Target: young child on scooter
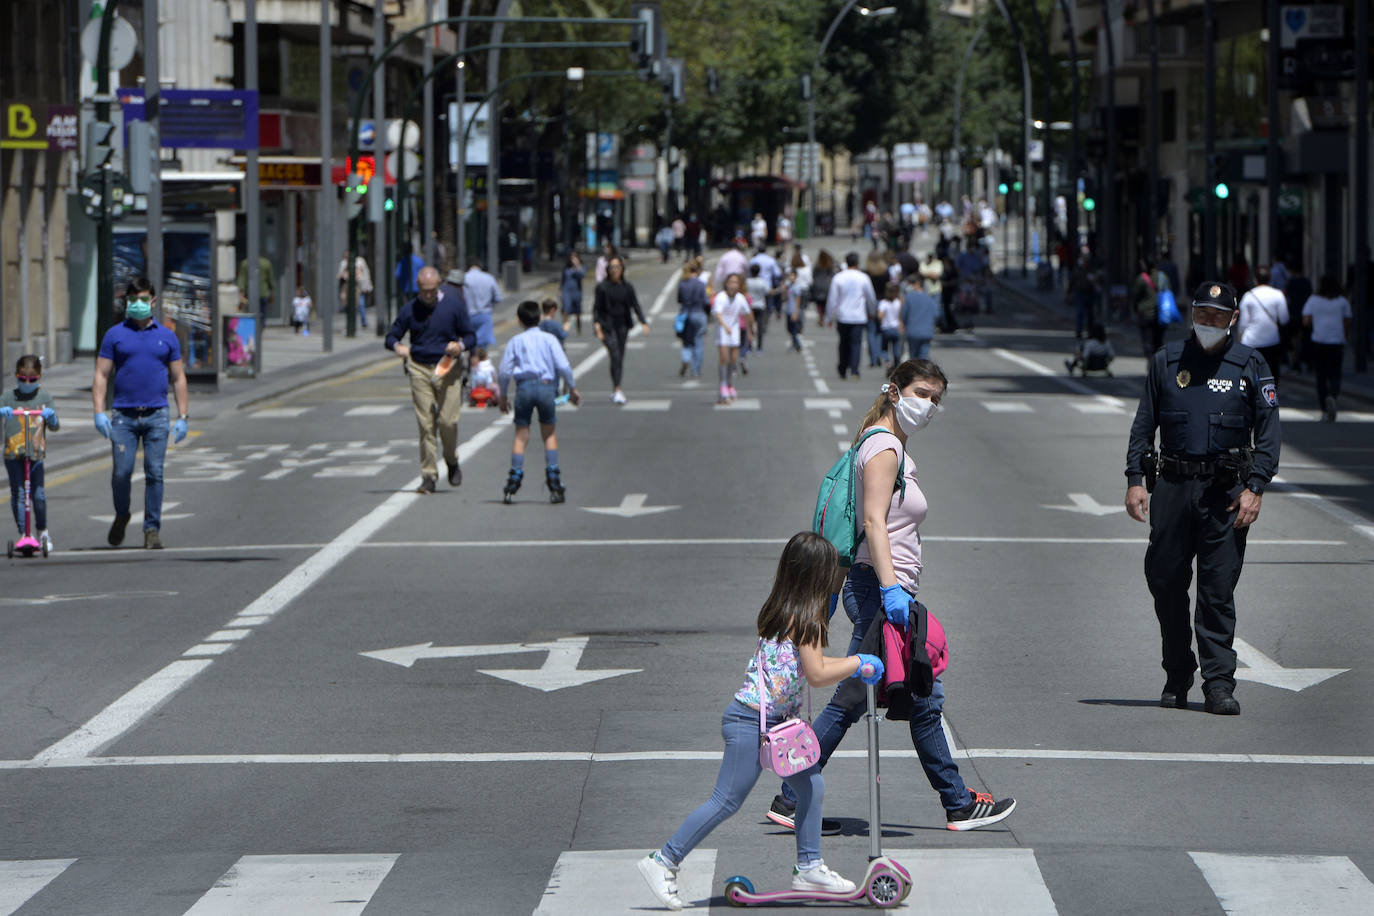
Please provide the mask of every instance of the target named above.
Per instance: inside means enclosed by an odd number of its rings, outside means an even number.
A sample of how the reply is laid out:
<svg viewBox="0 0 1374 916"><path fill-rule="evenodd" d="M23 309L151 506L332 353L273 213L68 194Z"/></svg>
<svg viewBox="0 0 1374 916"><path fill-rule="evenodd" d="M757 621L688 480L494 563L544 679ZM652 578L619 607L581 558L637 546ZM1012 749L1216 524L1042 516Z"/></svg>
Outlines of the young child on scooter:
<svg viewBox="0 0 1374 916"><path fill-rule="evenodd" d="M40 387L42 364L38 355L27 354L20 357L16 366L16 388L0 392L0 419L4 440L4 463L9 481L12 511L21 537L25 532L22 498L25 475L25 443L24 426L20 418L13 415L15 410L42 410L41 419L47 429L57 431L59 424L52 395ZM30 464L29 475L37 539L51 551L52 547L47 525L42 453L41 448Z"/></svg>
<svg viewBox="0 0 1374 916"><path fill-rule="evenodd" d="M758 664L762 658L768 727L800 714L805 686L824 687L867 670L866 683L877 683L883 672L882 660L870 655L851 655L840 659L822 655L827 640L830 599L837 587L838 555L830 542L816 533L804 532L792 536L781 555L772 589L757 616L758 648L748 665L744 681L725 710L721 724L726 747L714 790L659 850L638 861L638 869L657 899L671 910L682 909L676 878L681 861L717 826L738 810L761 774ZM826 867L819 853L824 782L819 766L813 766L786 779L798 796L795 866L792 877L793 890L850 893L857 885Z"/></svg>

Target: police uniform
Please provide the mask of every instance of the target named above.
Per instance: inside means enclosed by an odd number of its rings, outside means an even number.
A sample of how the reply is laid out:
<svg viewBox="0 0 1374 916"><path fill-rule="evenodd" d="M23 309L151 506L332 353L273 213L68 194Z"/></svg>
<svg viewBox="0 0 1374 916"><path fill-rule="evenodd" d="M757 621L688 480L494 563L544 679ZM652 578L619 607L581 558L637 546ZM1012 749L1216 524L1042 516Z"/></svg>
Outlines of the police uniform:
<svg viewBox="0 0 1374 916"><path fill-rule="evenodd" d="M1206 352L1193 335L1160 348L1150 360L1146 383L1130 433L1126 470L1129 487L1154 476L1154 430L1160 429L1158 478L1149 507L1150 538L1144 568L1160 625L1166 684L1160 705L1184 708L1199 659L1209 713L1236 714L1240 708L1232 697L1237 656L1232 647L1235 628L1234 589L1241 572L1248 528L1233 528L1236 510L1227 511L1244 488L1261 495L1276 471L1281 446L1276 387L1265 358L1233 334L1214 352ZM1235 312L1235 291L1225 283L1209 282L1199 287L1192 304ZM1191 650L1189 587L1197 561L1197 600L1193 624L1197 639L1197 658Z"/></svg>

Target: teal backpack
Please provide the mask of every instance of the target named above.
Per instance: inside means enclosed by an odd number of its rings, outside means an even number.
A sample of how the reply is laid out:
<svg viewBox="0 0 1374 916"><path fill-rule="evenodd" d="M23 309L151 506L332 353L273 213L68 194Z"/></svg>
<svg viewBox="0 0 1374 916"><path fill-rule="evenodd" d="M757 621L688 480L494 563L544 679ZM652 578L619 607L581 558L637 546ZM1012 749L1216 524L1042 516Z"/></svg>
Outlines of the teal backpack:
<svg viewBox="0 0 1374 916"><path fill-rule="evenodd" d="M819 489L813 520L812 530L826 538L837 550L841 567L853 565L855 552L865 536L860 524L859 513L855 503L855 467L858 449L869 437L889 431L875 429L865 434L829 469ZM904 455L899 454L899 471L894 489L905 499Z"/></svg>

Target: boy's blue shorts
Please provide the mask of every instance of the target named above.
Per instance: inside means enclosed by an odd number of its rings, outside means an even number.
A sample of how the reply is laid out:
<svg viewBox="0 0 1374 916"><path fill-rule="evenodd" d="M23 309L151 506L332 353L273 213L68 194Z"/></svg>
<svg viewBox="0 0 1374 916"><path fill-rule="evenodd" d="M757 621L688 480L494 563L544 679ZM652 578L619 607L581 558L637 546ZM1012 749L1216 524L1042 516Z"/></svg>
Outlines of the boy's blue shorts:
<svg viewBox="0 0 1374 916"><path fill-rule="evenodd" d="M547 382L534 379L517 380L514 402L513 421L515 427L528 428L531 424L532 416L537 408L540 426L551 426L556 424L556 411L555 400L557 393L557 382Z"/></svg>

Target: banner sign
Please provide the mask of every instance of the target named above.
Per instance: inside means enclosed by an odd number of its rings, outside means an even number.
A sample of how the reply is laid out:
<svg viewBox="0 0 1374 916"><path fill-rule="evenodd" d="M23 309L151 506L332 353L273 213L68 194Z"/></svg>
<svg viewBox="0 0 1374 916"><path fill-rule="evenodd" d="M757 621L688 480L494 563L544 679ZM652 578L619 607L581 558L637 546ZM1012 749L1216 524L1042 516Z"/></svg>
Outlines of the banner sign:
<svg viewBox="0 0 1374 916"><path fill-rule="evenodd" d="M258 91L201 89L191 90L166 89L160 93L159 133L161 146L167 148L189 148L246 150L259 148ZM146 120L144 89L119 89L118 96L124 111L125 125L134 120Z"/></svg>

